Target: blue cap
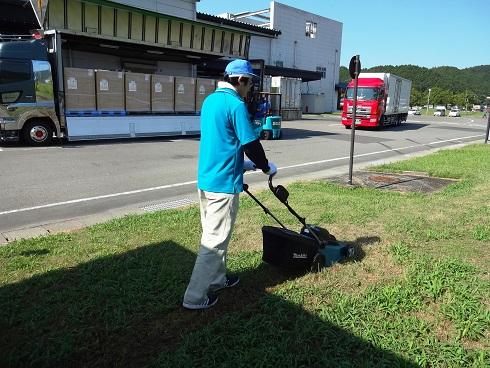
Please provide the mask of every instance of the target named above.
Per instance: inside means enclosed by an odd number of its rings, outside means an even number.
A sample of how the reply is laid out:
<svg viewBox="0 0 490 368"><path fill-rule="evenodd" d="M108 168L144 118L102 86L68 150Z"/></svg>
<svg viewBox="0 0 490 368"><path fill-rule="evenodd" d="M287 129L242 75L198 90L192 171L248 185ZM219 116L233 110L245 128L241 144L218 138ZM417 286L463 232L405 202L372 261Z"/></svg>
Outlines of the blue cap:
<svg viewBox="0 0 490 368"><path fill-rule="evenodd" d="M225 73L232 77L242 76L247 77L259 77L255 74L254 74L252 66L250 62L246 60L240 59L236 59L228 64L225 69Z"/></svg>

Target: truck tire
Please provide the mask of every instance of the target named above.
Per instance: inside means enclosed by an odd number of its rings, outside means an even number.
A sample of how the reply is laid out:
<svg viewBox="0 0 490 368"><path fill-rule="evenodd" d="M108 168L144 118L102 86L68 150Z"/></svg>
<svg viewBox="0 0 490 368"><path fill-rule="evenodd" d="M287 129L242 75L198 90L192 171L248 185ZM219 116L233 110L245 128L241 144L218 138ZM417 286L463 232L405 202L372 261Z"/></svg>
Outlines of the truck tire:
<svg viewBox="0 0 490 368"><path fill-rule="evenodd" d="M32 146L47 146L51 144L53 137L54 130L48 122L40 120L35 120L27 123L24 127L22 131L24 142Z"/></svg>

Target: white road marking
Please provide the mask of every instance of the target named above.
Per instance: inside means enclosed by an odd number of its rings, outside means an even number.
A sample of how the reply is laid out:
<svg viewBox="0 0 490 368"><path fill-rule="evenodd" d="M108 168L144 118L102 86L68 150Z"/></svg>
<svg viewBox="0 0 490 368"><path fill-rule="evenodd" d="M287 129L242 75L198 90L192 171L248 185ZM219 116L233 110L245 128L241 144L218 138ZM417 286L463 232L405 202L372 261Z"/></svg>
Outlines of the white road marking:
<svg viewBox="0 0 490 368"><path fill-rule="evenodd" d="M437 144L444 143L466 139L481 137L485 136L481 134L471 136L456 138L445 140L432 142L418 145L414 145L397 148L390 149L379 151L366 153L362 154L354 155L355 158L379 154L388 152L404 150L424 146L434 145ZM342 160L351 158L349 156L342 157L332 159L323 160L306 163L281 167L280 169L283 169L299 167L313 165L317 164Z"/></svg>
<svg viewBox="0 0 490 368"><path fill-rule="evenodd" d="M61 202L54 203L19 209L1 212L0 211L0 215L4 215L41 209L70 204L73 204L85 202L102 199L112 198L122 196L147 192L159 190L164 189L173 188L197 183L197 181L188 181L190 182L185 182L154 187L137 190L129 191L98 196L78 199Z"/></svg>
<svg viewBox="0 0 490 368"><path fill-rule="evenodd" d="M194 181L190 181L166 185L141 189L137 190L116 193L92 197L78 199L36 206L18 209L0 212L0 215L5 215L22 212L26 212L36 210L71 204L87 202L97 200L117 197L148 192L165 189L180 187L198 183L195 179ZM456 138L446 140L436 141L424 144L407 146L403 147L378 151L355 155L353 156L356 158L379 154L388 152L404 150L424 146L434 145L449 142L480 137L485 136L482 134ZM283 169L294 168L312 165L349 159L349 156L345 156L336 158L310 162L294 165L280 167L279 169ZM262 173L259 171L245 173L249 175Z"/></svg>
<svg viewBox="0 0 490 368"><path fill-rule="evenodd" d="M6 152L25 151L44 150L62 149L64 147L52 146L50 147L20 147L8 148Z"/></svg>
<svg viewBox="0 0 490 368"><path fill-rule="evenodd" d="M0 152L4 151L2 150L4 149L0 148Z"/></svg>

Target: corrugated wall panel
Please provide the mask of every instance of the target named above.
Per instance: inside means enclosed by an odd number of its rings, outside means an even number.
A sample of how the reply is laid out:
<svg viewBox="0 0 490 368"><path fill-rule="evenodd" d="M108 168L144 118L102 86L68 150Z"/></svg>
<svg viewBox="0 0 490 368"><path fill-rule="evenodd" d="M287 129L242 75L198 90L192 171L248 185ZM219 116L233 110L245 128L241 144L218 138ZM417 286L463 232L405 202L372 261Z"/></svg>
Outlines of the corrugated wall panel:
<svg viewBox="0 0 490 368"><path fill-rule="evenodd" d="M240 34L234 33L233 36L233 47L232 54L235 56L239 56L240 54Z"/></svg>
<svg viewBox="0 0 490 368"><path fill-rule="evenodd" d="M117 22L116 36L122 38L128 38L129 31L128 26L129 28L129 12L122 10L118 9L116 15L117 13L116 24Z"/></svg>
<svg viewBox="0 0 490 368"><path fill-rule="evenodd" d="M224 32L223 50L221 51L225 54L230 54L231 38L231 32Z"/></svg>
<svg viewBox="0 0 490 368"><path fill-rule="evenodd" d="M208 51L207 52L211 51L212 37L212 29L208 28L205 29L204 46L204 51Z"/></svg>
<svg viewBox="0 0 490 368"><path fill-rule="evenodd" d="M156 42L156 36L155 32L156 28L156 18L152 16L147 15L146 17L145 15L145 41L148 42Z"/></svg>
<svg viewBox="0 0 490 368"><path fill-rule="evenodd" d="M84 31L88 33L95 34L97 34L99 30L98 29L99 23L98 10L98 6L90 3L85 3L85 8L84 21L85 19L84 27Z"/></svg>
<svg viewBox="0 0 490 368"><path fill-rule="evenodd" d="M102 7L101 10L101 34L103 35L110 36L114 36L114 9L112 8L106 7Z"/></svg>
<svg viewBox="0 0 490 368"><path fill-rule="evenodd" d="M192 27L190 23L185 23L183 24L182 41L182 46L188 48L190 48L191 33L191 29Z"/></svg>
<svg viewBox="0 0 490 368"><path fill-rule="evenodd" d="M64 0L51 0L49 3L49 24L50 28L64 28Z"/></svg>
<svg viewBox="0 0 490 368"><path fill-rule="evenodd" d="M66 29L72 31L82 32L92 36L100 35L118 38L123 41L144 41L157 44L164 47L170 44L175 48L192 49L202 51L206 53L220 53L227 56L247 56L246 44L249 36L245 33L230 30L223 28L206 25L188 20L171 19L152 14L145 14L137 9L129 10L118 8L116 0L113 8L109 3L94 0L49 0L47 26L51 29ZM180 3L176 0L171 3L176 6ZM146 8L142 4L141 9ZM137 1L133 4L137 5Z"/></svg>
<svg viewBox="0 0 490 368"><path fill-rule="evenodd" d="M180 44L180 36L181 22L177 20L172 20L171 23L171 34L170 41L171 45L175 46L179 46Z"/></svg>
<svg viewBox="0 0 490 368"><path fill-rule="evenodd" d="M221 30L213 29L209 29L209 32L212 33L214 32L214 42L213 51L216 52L220 53L221 52L221 48L223 37L223 33Z"/></svg>
<svg viewBox="0 0 490 368"><path fill-rule="evenodd" d="M159 18L158 21L158 43L163 45L167 45L168 43L168 21L167 19Z"/></svg>
<svg viewBox="0 0 490 368"><path fill-rule="evenodd" d="M194 49L199 50L201 49L202 33L202 31L203 27L201 26L196 25L194 28L194 32L193 47Z"/></svg>
<svg viewBox="0 0 490 368"><path fill-rule="evenodd" d="M140 14L132 12L131 15L131 39L141 41L143 38L143 18L142 14Z"/></svg>
<svg viewBox="0 0 490 368"><path fill-rule="evenodd" d="M70 29L77 31L83 31L82 26L82 9L81 2L77 1L69 1L67 4L67 27Z"/></svg>

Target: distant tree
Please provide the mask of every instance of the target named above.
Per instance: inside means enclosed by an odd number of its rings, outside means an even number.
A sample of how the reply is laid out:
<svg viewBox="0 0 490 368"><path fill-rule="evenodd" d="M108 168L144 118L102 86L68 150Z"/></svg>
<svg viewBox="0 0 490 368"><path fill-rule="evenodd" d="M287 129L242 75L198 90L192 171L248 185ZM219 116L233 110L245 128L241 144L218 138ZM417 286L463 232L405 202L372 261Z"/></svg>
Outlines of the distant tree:
<svg viewBox="0 0 490 368"><path fill-rule="evenodd" d="M484 65L463 69L448 66L444 66L433 68L427 68L414 65L402 65L398 66L388 65L382 65L364 69L360 72L386 72L396 74L412 81L412 89L421 92L424 97L424 103L426 105L428 89L432 88L431 97L431 102L436 103L432 96L435 91L439 104L458 104L461 100L461 93L465 93L468 100L468 104L479 104L485 100L486 96L490 96L490 65ZM351 80L347 67L341 67L339 78L341 82L348 82ZM412 102L420 97L416 93L412 92ZM447 93L439 93L439 91L446 91Z"/></svg>
<svg viewBox="0 0 490 368"><path fill-rule="evenodd" d="M410 104L412 106L423 106L424 104L424 94L420 91L414 88L413 87L411 91ZM426 97L425 100L426 102Z"/></svg>
<svg viewBox="0 0 490 368"><path fill-rule="evenodd" d="M456 105L461 108L466 106L467 102L467 93L465 92L460 92L453 95L453 104Z"/></svg>
<svg viewBox="0 0 490 368"><path fill-rule="evenodd" d="M340 67L339 76L339 82L350 82L351 79L349 73L348 68L342 66Z"/></svg>

